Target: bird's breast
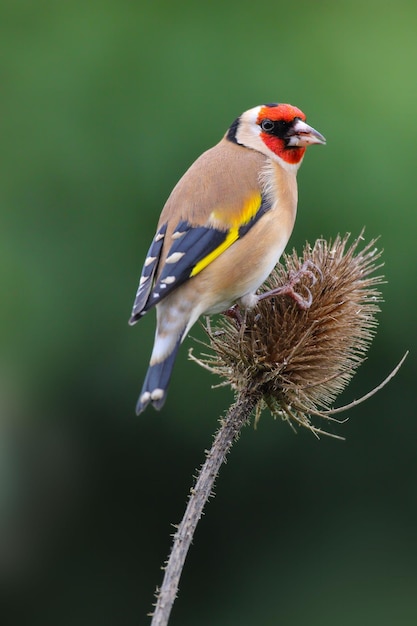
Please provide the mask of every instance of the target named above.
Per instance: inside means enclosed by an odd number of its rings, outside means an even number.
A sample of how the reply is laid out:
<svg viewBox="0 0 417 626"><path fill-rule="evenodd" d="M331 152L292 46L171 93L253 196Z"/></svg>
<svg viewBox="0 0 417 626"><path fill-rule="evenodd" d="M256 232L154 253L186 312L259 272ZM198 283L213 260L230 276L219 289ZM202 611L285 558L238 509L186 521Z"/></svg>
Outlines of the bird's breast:
<svg viewBox="0 0 417 626"><path fill-rule="evenodd" d="M293 229L296 215L297 201L297 190L294 176L294 181L287 180L283 185L279 174L269 180L267 192L270 196L272 207L251 228L243 237L239 239L214 261L201 273L198 288L201 292L202 301L206 300L204 310L211 313L220 312L226 309L238 299L248 294L254 293L267 278L278 261L287 244ZM214 283L216 293L212 292Z"/></svg>

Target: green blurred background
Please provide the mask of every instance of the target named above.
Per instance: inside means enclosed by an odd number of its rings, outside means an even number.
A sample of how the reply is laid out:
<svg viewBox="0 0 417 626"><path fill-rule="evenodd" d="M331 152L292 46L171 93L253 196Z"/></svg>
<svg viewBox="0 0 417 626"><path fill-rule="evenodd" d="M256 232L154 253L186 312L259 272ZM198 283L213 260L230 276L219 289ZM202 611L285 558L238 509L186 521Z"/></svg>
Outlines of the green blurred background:
<svg viewBox="0 0 417 626"><path fill-rule="evenodd" d="M299 176L299 214L290 245L301 251L304 241L366 229L366 238L381 235L387 281L378 332L368 358L339 402L348 402L378 384L408 348L412 351L397 378L369 402L350 412L348 423L333 429L347 440L317 439L304 430L295 436L288 426L265 415L256 430L246 428L221 474L189 555L171 626L328 625L407 625L417 623L417 521L415 355L416 276L417 8L415 0L343 2L171 2L3 0L0 5L1 156L0 463L0 575L3 625L86 626L146 624L174 524L181 517L192 476L231 397L229 390L210 390L216 379L186 359L189 346L199 347L188 338L177 360L168 401L160 415L150 410L137 419L134 409L152 346L155 316L151 313L132 330L127 324L141 268L163 202L182 173L201 152L215 143L239 113L262 102L288 101L305 110L309 122L327 137L327 147L309 150ZM202 338L198 326L191 335Z"/></svg>

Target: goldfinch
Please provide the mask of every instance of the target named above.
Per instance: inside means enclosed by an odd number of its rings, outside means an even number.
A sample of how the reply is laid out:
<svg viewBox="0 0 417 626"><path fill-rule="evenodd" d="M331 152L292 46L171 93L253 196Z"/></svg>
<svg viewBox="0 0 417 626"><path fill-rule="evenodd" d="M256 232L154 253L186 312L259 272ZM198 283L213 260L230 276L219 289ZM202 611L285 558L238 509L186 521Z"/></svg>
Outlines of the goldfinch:
<svg viewBox="0 0 417 626"><path fill-rule="evenodd" d="M289 239L295 222L297 203L296 175L308 145L325 143L325 138L305 121L306 117L300 109L288 104L264 104L248 110L235 120L219 143L201 155L191 166L174 188L163 209L157 226L156 233L145 261L129 324L133 325L155 305L157 314L156 334L149 367L136 408L139 415L150 402L158 410L164 405L174 363L179 346L201 314L223 312L237 302L244 307L253 307L257 301L256 291L268 276L278 261Z"/></svg>

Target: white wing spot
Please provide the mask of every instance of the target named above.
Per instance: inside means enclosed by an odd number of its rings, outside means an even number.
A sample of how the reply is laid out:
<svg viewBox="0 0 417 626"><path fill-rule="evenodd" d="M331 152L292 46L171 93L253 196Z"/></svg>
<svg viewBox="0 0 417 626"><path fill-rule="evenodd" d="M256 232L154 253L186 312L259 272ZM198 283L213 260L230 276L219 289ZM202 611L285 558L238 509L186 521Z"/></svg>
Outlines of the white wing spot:
<svg viewBox="0 0 417 626"><path fill-rule="evenodd" d="M167 276L165 279L161 280L161 283L165 283L165 284L161 286L165 287L165 285L173 284L175 282L176 278L175 276Z"/></svg>
<svg viewBox="0 0 417 626"><path fill-rule="evenodd" d="M185 254L185 252L175 252L168 257L165 262L169 264L177 263Z"/></svg>
<svg viewBox="0 0 417 626"><path fill-rule="evenodd" d="M156 235L154 241L157 242L164 238L164 234L163 234L160 233Z"/></svg>
<svg viewBox="0 0 417 626"><path fill-rule="evenodd" d="M142 286L149 278L149 276L143 276L140 278L140 282L139 285Z"/></svg>
<svg viewBox="0 0 417 626"><path fill-rule="evenodd" d="M178 239L184 235L187 231L175 231L172 235L172 239Z"/></svg>
<svg viewBox="0 0 417 626"><path fill-rule="evenodd" d="M144 265L146 267L153 263L156 259L156 257L150 257L152 256L146 258Z"/></svg>

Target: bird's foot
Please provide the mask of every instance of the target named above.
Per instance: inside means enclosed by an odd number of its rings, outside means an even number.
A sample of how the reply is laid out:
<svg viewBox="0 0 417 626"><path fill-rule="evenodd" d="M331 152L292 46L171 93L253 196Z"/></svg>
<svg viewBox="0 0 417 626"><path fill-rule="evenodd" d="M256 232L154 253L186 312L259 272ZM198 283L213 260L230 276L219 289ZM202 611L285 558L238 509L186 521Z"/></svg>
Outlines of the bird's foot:
<svg viewBox="0 0 417 626"><path fill-rule="evenodd" d="M301 309L305 310L309 309L312 303L313 299L311 291L311 287L315 285L318 279L316 273L322 280L322 271L311 261L307 260L302 265L298 271L289 270L288 277L288 282L282 286L263 293L257 297L259 301L268 298L279 296L287 295L293 299ZM307 296L305 297L294 290L294 286L304 277L308 277L311 281L310 287L303 285L302 286Z"/></svg>
<svg viewBox="0 0 417 626"><path fill-rule="evenodd" d="M243 322L243 319L241 311L238 305L236 304L224 311L223 314L224 315L230 318L235 321L236 325L240 328Z"/></svg>

